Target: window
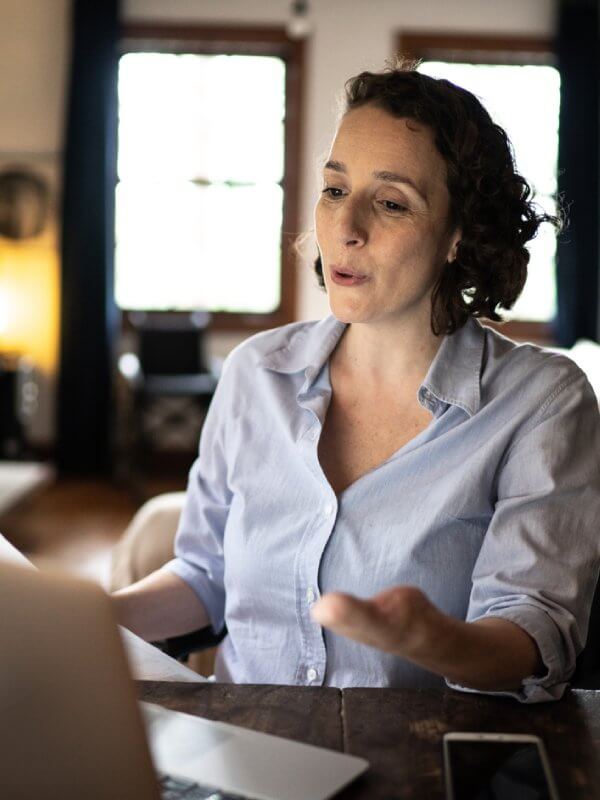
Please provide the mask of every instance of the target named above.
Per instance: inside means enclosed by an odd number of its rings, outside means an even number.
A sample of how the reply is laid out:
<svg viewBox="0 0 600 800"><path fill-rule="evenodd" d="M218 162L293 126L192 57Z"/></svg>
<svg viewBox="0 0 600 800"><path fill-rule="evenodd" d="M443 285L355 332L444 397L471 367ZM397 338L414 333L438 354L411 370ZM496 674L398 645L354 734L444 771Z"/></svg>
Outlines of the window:
<svg viewBox="0 0 600 800"><path fill-rule="evenodd" d="M560 79L558 71L553 65L553 56L550 43L542 40L420 35L402 35L399 49L403 54L422 59L420 70L432 76L446 78L471 91L480 98L494 120L506 130L513 145L517 168L534 189L536 202L551 214L556 212L558 133L560 94ZM511 310L500 312L507 321L500 329L511 337L533 339L545 343L551 342L550 323L556 312L556 275L555 262L556 240L554 229L548 225L542 225L536 238L528 244L531 256L528 269L528 278L522 294ZM532 98L535 98L535 114L532 114Z"/></svg>
<svg viewBox="0 0 600 800"><path fill-rule="evenodd" d="M213 313L213 328L257 330L294 320L295 282L291 244L298 227L296 218L302 43L289 40L283 32L272 29L186 29L143 26L126 29L119 66L119 125L115 225L115 292L117 305L124 310L183 311L205 310Z"/></svg>

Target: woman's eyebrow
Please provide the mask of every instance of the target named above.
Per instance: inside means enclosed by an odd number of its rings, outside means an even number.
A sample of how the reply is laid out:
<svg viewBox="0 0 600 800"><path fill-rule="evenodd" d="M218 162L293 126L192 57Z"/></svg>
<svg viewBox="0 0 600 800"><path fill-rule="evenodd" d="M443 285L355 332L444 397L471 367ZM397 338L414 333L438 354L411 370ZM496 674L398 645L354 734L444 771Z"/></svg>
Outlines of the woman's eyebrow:
<svg viewBox="0 0 600 800"><path fill-rule="evenodd" d="M408 185L416 192L426 205L428 205L427 197L410 177L390 171L385 170L383 171L376 171L372 173L374 178L387 182L394 183L400 183ZM329 160L324 164L324 169L326 169L345 174L347 173L347 169L344 163L336 160Z"/></svg>
<svg viewBox="0 0 600 800"><path fill-rule="evenodd" d="M428 205L427 197L424 193L410 177L397 173L389 171L377 171L372 174L376 179L388 182L407 184L416 192L426 205Z"/></svg>
<svg viewBox="0 0 600 800"><path fill-rule="evenodd" d="M342 173L346 173L347 171L345 164L341 162L334 160L328 160L324 165L324 169L328 169L334 171Z"/></svg>

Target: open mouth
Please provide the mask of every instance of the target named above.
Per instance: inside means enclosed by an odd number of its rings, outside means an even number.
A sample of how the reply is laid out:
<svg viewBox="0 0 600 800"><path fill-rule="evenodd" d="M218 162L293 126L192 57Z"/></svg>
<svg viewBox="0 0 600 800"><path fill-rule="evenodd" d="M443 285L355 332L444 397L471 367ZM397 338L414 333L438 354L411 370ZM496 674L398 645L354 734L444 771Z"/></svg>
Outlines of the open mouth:
<svg viewBox="0 0 600 800"><path fill-rule="evenodd" d="M333 268L331 270L331 277L333 282L342 285L358 285L364 283L368 280L368 276L344 271Z"/></svg>

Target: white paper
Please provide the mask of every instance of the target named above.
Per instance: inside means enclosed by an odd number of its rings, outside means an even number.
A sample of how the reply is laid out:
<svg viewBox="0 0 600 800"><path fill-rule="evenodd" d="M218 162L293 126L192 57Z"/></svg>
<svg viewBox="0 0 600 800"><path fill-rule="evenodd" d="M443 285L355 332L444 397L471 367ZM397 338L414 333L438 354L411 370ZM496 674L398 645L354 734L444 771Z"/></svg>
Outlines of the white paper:
<svg viewBox="0 0 600 800"><path fill-rule="evenodd" d="M205 682L207 679L186 667L174 659L159 650L130 631L120 626L119 629L129 663L132 679L139 680L173 681L186 682ZM0 534L0 559L6 561L34 568L30 561Z"/></svg>
<svg viewBox="0 0 600 800"><path fill-rule="evenodd" d="M0 559L4 561L21 564L21 565L25 566L34 567L29 560L24 556L10 543L0 533Z"/></svg>
<svg viewBox="0 0 600 800"><path fill-rule="evenodd" d="M169 656L125 628L120 627L121 637L124 644L130 667L132 677L137 680L173 681L182 682L205 682L207 679Z"/></svg>

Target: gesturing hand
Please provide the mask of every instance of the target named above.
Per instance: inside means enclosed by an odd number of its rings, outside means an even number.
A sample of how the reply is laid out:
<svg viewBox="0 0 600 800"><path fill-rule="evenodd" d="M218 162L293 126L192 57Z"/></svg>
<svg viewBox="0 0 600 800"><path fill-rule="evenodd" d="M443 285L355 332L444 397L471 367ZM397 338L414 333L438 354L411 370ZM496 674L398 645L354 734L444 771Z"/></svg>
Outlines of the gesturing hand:
<svg viewBox="0 0 600 800"><path fill-rule="evenodd" d="M312 616L315 621L337 634L409 660L460 685L482 690L516 690L524 677L543 673L544 667L535 641L518 625L509 620L490 616L468 623L440 612L419 588L408 586L398 586L382 592L369 599L360 599L351 595L334 592L324 595L312 608Z"/></svg>
<svg viewBox="0 0 600 800"><path fill-rule="evenodd" d="M434 606L419 588L408 586L400 586L384 591L369 599L363 600L351 595L335 592L324 595L310 610L314 620L335 633L396 655L409 658L418 656L427 650L428 641L436 632L447 617Z"/></svg>

